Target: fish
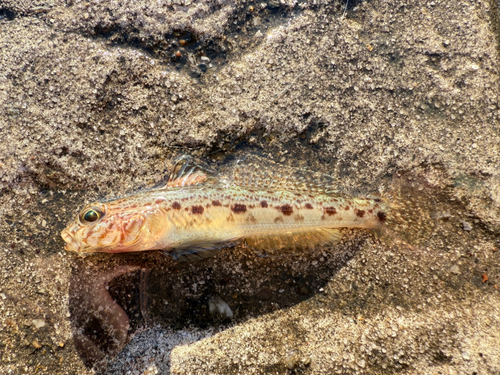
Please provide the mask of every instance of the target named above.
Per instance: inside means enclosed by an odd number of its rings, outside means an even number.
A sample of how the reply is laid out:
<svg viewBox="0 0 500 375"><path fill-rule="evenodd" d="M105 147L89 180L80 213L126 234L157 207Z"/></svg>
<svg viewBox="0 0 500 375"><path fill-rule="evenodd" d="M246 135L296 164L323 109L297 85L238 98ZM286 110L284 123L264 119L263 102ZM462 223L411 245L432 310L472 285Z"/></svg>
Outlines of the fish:
<svg viewBox="0 0 500 375"><path fill-rule="evenodd" d="M162 250L176 259L194 260L206 257L221 249L241 244L267 252L296 248L308 248L336 243L342 238L340 228L358 228L381 232L387 219L389 207L380 198L352 197L338 192L332 179L312 173L310 177L299 174L295 170L287 174L275 173L272 166L264 167L253 161L237 160L230 173L220 176L208 167L186 155L177 159L166 183L156 188L106 202L95 202L85 206L61 233L67 251L83 254L100 252L117 253Z"/></svg>

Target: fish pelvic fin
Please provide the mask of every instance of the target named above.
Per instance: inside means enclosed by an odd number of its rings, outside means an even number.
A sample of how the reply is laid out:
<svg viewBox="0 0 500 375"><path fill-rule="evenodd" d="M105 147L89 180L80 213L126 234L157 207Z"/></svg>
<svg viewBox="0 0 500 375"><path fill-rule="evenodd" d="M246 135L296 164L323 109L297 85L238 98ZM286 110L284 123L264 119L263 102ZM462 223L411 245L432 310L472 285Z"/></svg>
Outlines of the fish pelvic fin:
<svg viewBox="0 0 500 375"><path fill-rule="evenodd" d="M164 253L169 256L173 259L177 261L184 262L189 262L201 260L211 257L215 256L221 249L233 247L238 245L240 243L237 241L225 241L223 242L214 242L200 243L198 242L190 244L183 245L182 247L169 251L165 251Z"/></svg>

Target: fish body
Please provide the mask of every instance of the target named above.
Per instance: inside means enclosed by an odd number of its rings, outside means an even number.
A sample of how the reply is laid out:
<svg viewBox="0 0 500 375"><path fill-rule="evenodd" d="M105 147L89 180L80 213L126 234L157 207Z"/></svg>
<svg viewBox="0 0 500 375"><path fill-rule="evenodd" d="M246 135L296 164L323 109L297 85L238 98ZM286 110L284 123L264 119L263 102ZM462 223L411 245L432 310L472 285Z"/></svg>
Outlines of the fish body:
<svg viewBox="0 0 500 375"><path fill-rule="evenodd" d="M164 188L144 192L105 203L94 203L86 206L72 223L61 233L66 243L66 250L82 253L102 252L117 253L160 249L179 254L197 253L227 246L232 243L244 240L259 246L274 247L294 243L306 245L327 242L339 238L335 228L356 228L375 229L380 228L386 218L386 207L379 199L355 198L327 192L323 189L309 190L292 182L288 190L285 184L273 187L269 184L238 184L233 181L206 182L203 173L197 172L187 175L181 174Z"/></svg>

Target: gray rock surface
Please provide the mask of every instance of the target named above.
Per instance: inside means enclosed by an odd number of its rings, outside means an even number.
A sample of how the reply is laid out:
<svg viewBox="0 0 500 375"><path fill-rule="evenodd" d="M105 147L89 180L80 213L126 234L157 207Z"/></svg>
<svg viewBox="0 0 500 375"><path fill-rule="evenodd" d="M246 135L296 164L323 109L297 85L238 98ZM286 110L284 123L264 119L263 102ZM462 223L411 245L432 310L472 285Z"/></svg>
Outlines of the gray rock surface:
<svg viewBox="0 0 500 375"><path fill-rule="evenodd" d="M141 254L134 258L99 255L81 259L64 251L59 232L83 204L152 186L163 179L173 157L184 152L219 162L226 156L257 152L286 165L303 166L337 176L344 190L388 193L398 180L408 187L409 198L432 202L423 206L434 220L431 234L417 239L418 250L387 244L361 232L347 231L342 248L348 256L281 261L293 276L318 273L318 277L296 289L305 297L279 300L280 288L258 290L259 279L280 280L282 268L223 252L212 265L222 273L242 269L240 291L220 297L236 315L233 322L212 323L203 327L175 327L153 312L149 319L143 310L129 315L130 332L105 355L98 353L99 360L109 364L108 373L212 373L291 373L330 374L334 373L493 374L500 372L500 266L500 147L498 3L493 1L352 1L286 1L250 2L170 0L150 1L0 1L0 362L0 373L91 374L92 357L75 344L75 337L93 334L79 329L74 312L97 303L113 303L104 291L113 278L98 275L98 269L133 264L133 270L158 262L155 254ZM239 302L238 293L278 302L267 313ZM70 294L88 279L97 280L90 294ZM190 265L184 270L202 274L203 265ZM409 222L408 237L419 235ZM415 211L415 223L423 212ZM169 273L158 276L168 282Z"/></svg>

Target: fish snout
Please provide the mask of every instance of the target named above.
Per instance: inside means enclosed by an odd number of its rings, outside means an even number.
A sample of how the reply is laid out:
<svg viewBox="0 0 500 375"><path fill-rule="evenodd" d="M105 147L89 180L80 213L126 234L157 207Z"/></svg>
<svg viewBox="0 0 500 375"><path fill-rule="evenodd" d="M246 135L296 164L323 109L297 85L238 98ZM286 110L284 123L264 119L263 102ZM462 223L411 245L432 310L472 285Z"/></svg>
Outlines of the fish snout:
<svg viewBox="0 0 500 375"><path fill-rule="evenodd" d="M71 231L67 228L61 232L61 236L64 241L66 242L65 250L69 251L78 252L80 247L78 243L74 237L71 233Z"/></svg>

